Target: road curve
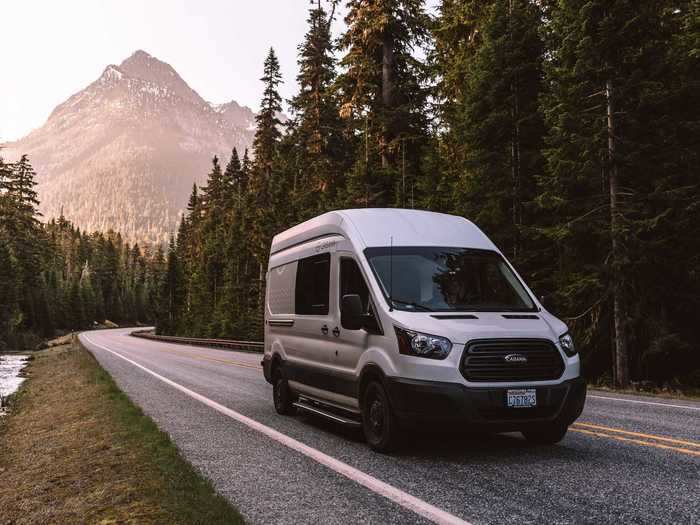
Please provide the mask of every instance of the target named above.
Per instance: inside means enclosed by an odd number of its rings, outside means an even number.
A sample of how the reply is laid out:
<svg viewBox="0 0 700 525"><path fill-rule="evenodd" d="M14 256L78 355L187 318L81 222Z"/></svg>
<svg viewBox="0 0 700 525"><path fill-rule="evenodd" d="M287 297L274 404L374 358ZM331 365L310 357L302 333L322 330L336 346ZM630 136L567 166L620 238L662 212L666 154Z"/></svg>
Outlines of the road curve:
<svg viewBox="0 0 700 525"><path fill-rule="evenodd" d="M270 386L263 380L259 355L180 345L134 338L127 329L87 332L79 337L120 386L173 440L189 461L212 481L218 491L233 503L250 523L573 523L700 523L700 403L592 392L582 416L559 445L551 447L530 447L517 433L487 437L429 434L410 437L400 452L386 457L369 451L359 434L311 417L280 417L273 411Z"/></svg>

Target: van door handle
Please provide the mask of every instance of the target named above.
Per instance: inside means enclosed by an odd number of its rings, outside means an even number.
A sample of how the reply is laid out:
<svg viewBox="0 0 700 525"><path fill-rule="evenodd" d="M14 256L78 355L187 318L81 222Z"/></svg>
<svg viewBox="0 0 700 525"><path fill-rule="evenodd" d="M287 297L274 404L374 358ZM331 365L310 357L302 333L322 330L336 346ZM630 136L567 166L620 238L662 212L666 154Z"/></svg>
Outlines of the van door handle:
<svg viewBox="0 0 700 525"><path fill-rule="evenodd" d="M340 331L338 327L336 326L333 330L333 334L335 337L339 337L340 333Z"/></svg>
<svg viewBox="0 0 700 525"><path fill-rule="evenodd" d="M328 333L328 327L327 325L323 325L321 329L321 332L324 334L322 335L327 335Z"/></svg>

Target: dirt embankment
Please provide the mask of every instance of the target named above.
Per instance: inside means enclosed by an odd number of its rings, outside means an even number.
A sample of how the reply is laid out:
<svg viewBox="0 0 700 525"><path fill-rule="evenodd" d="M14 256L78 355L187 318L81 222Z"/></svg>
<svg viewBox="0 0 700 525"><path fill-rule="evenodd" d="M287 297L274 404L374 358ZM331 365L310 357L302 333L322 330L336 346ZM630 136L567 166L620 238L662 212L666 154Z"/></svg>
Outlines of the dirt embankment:
<svg viewBox="0 0 700 525"><path fill-rule="evenodd" d="M38 353L28 369L29 378L11 404L11 413L0 420L0 524L89 523L241 523L240 515L182 458L168 437L123 394L91 355L80 346L63 345Z"/></svg>

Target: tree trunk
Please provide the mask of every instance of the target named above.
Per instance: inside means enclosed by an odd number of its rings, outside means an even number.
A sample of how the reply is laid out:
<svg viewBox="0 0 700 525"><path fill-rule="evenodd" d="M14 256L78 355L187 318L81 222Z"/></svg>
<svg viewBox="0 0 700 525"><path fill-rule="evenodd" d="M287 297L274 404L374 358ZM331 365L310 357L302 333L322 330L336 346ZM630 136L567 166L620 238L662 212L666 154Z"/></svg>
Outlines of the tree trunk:
<svg viewBox="0 0 700 525"><path fill-rule="evenodd" d="M513 257L515 258L519 255L520 249L520 230L522 225L521 186L520 134L519 111L519 87L516 79L511 86L513 97L513 103L512 112L513 122L511 146L511 166L512 188L512 210L513 232Z"/></svg>
<svg viewBox="0 0 700 525"><path fill-rule="evenodd" d="M620 387L627 387L629 383L629 367L628 344L626 330L626 320L627 316L621 267L622 259L622 248L620 240L620 212L618 202L618 171L615 155L616 143L613 98L613 85L612 80L608 79L606 83L608 147L610 214L610 221L613 268L612 274L613 284L614 319L616 384Z"/></svg>
<svg viewBox="0 0 700 525"><path fill-rule="evenodd" d="M381 158L382 168L387 168L390 163L390 158L388 148L392 140L392 117L393 101L395 68L394 65L394 44L393 37L388 30L385 30L382 41L383 54L382 67L382 103L384 112L382 144L381 147Z"/></svg>
<svg viewBox="0 0 700 525"><path fill-rule="evenodd" d="M516 72L510 87L512 98L512 117L511 158L512 196L513 246L512 248L513 258L517 258L520 251L520 232L522 225L521 180L520 141L519 100L519 80ZM511 46L513 45L512 29L513 17L513 6L511 0L509 3L509 35Z"/></svg>

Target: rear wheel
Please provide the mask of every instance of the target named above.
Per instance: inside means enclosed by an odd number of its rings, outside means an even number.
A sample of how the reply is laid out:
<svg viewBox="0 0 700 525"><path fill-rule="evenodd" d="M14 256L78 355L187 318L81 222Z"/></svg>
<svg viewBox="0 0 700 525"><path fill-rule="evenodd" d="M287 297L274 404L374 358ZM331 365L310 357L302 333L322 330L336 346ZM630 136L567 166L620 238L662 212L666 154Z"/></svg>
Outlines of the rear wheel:
<svg viewBox="0 0 700 525"><path fill-rule="evenodd" d="M296 411L295 407L293 406L294 398L287 381L278 370L273 381L273 399L275 408L278 414L283 415L293 415Z"/></svg>
<svg viewBox="0 0 700 525"><path fill-rule="evenodd" d="M551 445L560 442L564 437L568 429L568 427L564 425L559 425L554 424L550 425L546 425L528 430L522 432L525 438L531 443L541 445Z"/></svg>
<svg viewBox="0 0 700 525"><path fill-rule="evenodd" d="M371 381L367 386L363 396L362 411L362 426L367 443L374 450L380 452L389 452L395 448L398 438L398 424L391 408L388 397L381 383L377 381Z"/></svg>

